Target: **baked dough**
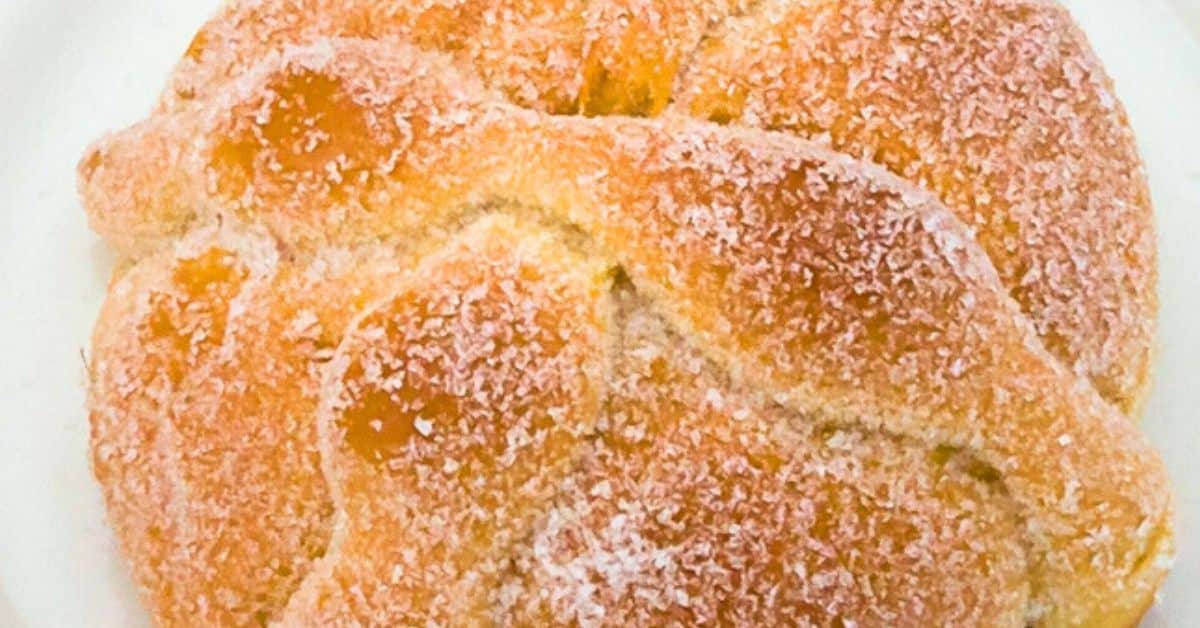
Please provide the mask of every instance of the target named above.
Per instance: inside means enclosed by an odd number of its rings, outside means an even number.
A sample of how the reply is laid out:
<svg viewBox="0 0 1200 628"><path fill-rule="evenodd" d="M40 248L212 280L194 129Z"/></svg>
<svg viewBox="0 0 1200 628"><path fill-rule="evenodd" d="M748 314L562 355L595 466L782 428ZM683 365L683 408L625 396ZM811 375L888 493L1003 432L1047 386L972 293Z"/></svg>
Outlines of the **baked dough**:
<svg viewBox="0 0 1200 628"><path fill-rule="evenodd" d="M153 618L161 625L627 624L1008 625L1131 625L1150 604L1172 556L1170 490L1162 462L1130 421L1075 369L1052 355L973 228L931 193L883 169L794 135L696 120L674 106L655 118L560 116L540 95L523 104L497 80L482 81L464 60L392 38L332 39L318 29L313 44L252 52L259 62L175 89L156 115L95 145L80 163L80 187L93 224L132 264L115 278L96 329L90 379L93 462L117 533ZM239 47L206 34L177 77ZM1129 276L1153 277L1150 257L1125 257Z"/></svg>

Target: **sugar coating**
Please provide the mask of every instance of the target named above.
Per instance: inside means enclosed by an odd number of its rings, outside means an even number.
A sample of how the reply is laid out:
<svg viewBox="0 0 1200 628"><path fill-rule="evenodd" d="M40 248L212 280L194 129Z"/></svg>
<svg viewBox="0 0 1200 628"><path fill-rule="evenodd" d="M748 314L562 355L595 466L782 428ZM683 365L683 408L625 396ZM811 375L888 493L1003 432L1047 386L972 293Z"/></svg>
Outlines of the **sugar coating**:
<svg viewBox="0 0 1200 628"><path fill-rule="evenodd" d="M515 104L555 113L657 115L667 108L715 122L781 130L829 144L840 151L879 164L933 192L971 228L1049 350L1128 414L1138 416L1147 391L1157 303L1153 216L1146 179L1127 118L1099 61L1065 9L1048 0L763 1L583 0L489 0L393 2L374 0L244 0L232 2L200 30L164 92L163 109L174 111L204 99L281 47L339 37L407 40L427 49L448 52Z"/></svg>
<svg viewBox="0 0 1200 628"><path fill-rule="evenodd" d="M523 624L545 619L669 621L718 617L765 623L794 612L814 622L923 623L1134 621L1148 604L1169 563L1171 497L1161 462L1143 438L1088 382L1050 356L971 229L932 195L884 170L791 135L707 124L673 111L653 119L552 116L512 104L455 60L395 42L333 39L271 53L234 80L95 146L81 165L81 189L97 230L139 263L115 284L97 329L91 400L94 456L115 526L156 620L307 623L488 621ZM671 569L671 552L647 565L666 523L645 518L655 500L691 505L678 547L706 577L750 564L745 580L711 587ZM293 566L277 579L246 578L260 552L230 562L226 553L200 551L264 538ZM192 423L214 416L269 426L255 442ZM834 525L801 505L861 496ZM163 334L140 337L155 319L135 304L168 294ZM269 496L279 499L278 517L223 517ZM764 567L760 543L795 562ZM863 544L872 530L905 546ZM213 407L218 391L255 390ZM730 495L706 492L706 482L729 482ZM175 267L193 268L204 280L183 279ZM742 490L755 507L736 515ZM713 537L729 541L701 560ZM223 457L180 455L187 446ZM616 590L643 591L634 605ZM670 582L647 597L646 582ZM671 399L679 412L654 410Z"/></svg>
<svg viewBox="0 0 1200 628"><path fill-rule="evenodd" d="M756 392L740 389L653 313L653 307L626 286L617 291L621 337L597 444L561 488L530 544L523 545L501 594L502 623L520 625L836 625L1019 625L1023 620L1030 589L1016 511L997 484L978 480L962 456L934 457L924 446L892 436L824 423L791 413Z"/></svg>
<svg viewBox="0 0 1200 628"><path fill-rule="evenodd" d="M1128 121L1098 60L1064 9L1052 2L1021 0L912 0L883 3L866 0L850 2L763 2L752 14L725 24L698 52L677 95L677 108L699 117L786 131L827 143L839 151L875 162L933 192L969 226L1050 351L1078 374L1091 379L1102 395L1128 413L1137 414L1146 394L1156 309L1156 265L1152 210L1145 175Z"/></svg>
<svg viewBox="0 0 1200 628"><path fill-rule="evenodd" d="M281 607L329 543L333 508L319 465L314 414L319 397L319 377L351 315L393 276L394 256L361 251L342 257L331 252L305 270L282 260L275 242L261 234L197 230L164 254L143 261L114 282L94 335L89 398L93 438L92 459L125 551L159 624L251 625L267 620L273 608Z"/></svg>
<svg viewBox="0 0 1200 628"><path fill-rule="evenodd" d="M370 624L478 623L490 616L491 599L513 547L529 535L539 513L592 434L603 391L610 317L605 296L606 269L594 269L545 234L523 229L504 216L490 216L470 227L416 267L410 284L351 327L328 372L323 406L318 415L326 473L334 489L338 533L324 562L291 599L280 620L287 625L330 625L352 618ZM381 433L373 441L355 435L365 420Z"/></svg>
<svg viewBox="0 0 1200 628"><path fill-rule="evenodd" d="M526 0L423 0L402 3L373 0L241 0L229 3L197 33L172 76L162 98L161 108L173 111L210 95L229 79L258 64L263 56L287 45L308 44L339 37L406 40L426 49L445 51L476 70L485 81L517 104L555 113L658 113L668 105L674 78L704 35L727 16L743 12L751 3L747 0L614 0L598 2L579 0L530 1Z"/></svg>

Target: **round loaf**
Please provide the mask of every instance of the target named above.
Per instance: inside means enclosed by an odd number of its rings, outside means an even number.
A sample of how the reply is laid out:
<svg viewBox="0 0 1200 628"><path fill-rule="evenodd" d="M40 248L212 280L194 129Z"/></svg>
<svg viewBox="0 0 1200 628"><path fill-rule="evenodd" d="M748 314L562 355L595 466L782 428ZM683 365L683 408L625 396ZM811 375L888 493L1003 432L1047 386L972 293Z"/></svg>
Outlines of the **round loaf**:
<svg viewBox="0 0 1200 628"><path fill-rule="evenodd" d="M1150 604L1172 556L1170 487L1161 461L1130 419L1144 392L1153 322L1154 253L1149 202L1129 131L1099 67L1062 9L1039 2L535 3L483 0L448 5L350 0L234 1L199 32L153 116L92 146L80 164L80 188L94 228L129 261L113 281L94 336L89 387L93 463L113 524L152 618L160 625L995 625L1132 625Z"/></svg>

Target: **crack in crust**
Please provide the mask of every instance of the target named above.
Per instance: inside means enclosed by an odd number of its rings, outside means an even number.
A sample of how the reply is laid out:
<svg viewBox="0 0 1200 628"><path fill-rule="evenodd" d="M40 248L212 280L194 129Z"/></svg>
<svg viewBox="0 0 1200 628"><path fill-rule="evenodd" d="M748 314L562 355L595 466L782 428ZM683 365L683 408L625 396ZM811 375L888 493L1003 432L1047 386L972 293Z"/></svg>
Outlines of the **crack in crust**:
<svg viewBox="0 0 1200 628"><path fill-rule="evenodd" d="M1133 425L1047 352L970 230L933 197L880 168L787 135L708 124L672 112L655 119L550 116L508 103L448 59L396 42L333 39L276 53L218 90L191 89L191 98L94 147L81 165L81 190L97 230L140 263L115 281L96 331L90 398L95 466L124 549L159 623L386 623L397 619L471 623L777 622L801 616L816 624L1128 624L1140 616L1165 572L1171 551L1171 498L1162 463ZM638 296L608 291L618 267ZM503 208L477 219L474 207Z"/></svg>

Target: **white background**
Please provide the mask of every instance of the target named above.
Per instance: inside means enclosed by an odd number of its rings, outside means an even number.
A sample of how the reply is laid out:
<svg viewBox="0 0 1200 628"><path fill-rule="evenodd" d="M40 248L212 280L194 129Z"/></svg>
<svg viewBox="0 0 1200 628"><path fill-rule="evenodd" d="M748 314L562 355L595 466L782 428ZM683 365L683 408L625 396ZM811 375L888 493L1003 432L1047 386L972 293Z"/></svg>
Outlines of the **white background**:
<svg viewBox="0 0 1200 628"><path fill-rule="evenodd" d="M86 345L112 260L88 229L74 192L74 165L85 144L103 131L130 123L146 114L168 71L196 29L216 5L216 0L153 2L142 0L0 0L0 575L0 626L126 626L143 624L109 534L87 464L81 349ZM1080 0L1069 2L1116 81L1119 94L1129 108L1148 167L1158 216L1162 272L1160 288L1163 303L1156 389L1143 424L1170 464L1179 497L1179 560L1160 603L1144 625L1182 627L1200 625L1200 434L1200 124L1200 0L1181 0L1173 7L1164 0Z"/></svg>

